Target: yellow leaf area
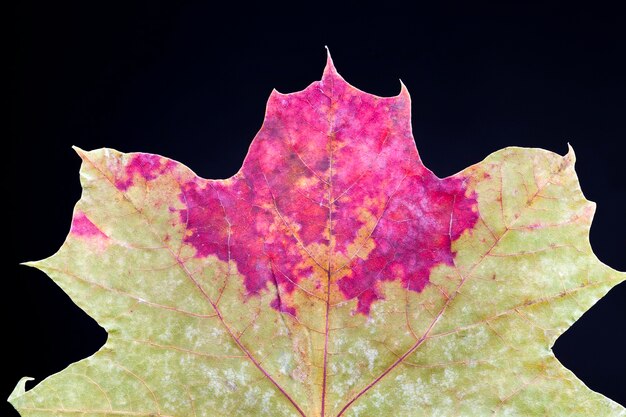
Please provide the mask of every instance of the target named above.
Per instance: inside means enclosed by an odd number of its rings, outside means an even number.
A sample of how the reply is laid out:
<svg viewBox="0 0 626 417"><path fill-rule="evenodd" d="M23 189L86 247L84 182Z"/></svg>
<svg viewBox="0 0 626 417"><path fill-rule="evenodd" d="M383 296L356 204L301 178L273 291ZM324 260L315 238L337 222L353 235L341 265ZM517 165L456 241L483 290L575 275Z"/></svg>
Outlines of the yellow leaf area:
<svg viewBox="0 0 626 417"><path fill-rule="evenodd" d="M230 221L227 200L216 187L215 210L222 222L211 227L210 240L202 229L190 227L194 215L180 191L197 178L186 166L159 161L149 171L133 171L132 182L116 177L122 167L128 167L133 155L106 149L79 153L83 160L81 175L83 194L75 209L72 230L58 253L43 261L28 263L49 275L76 303L108 331L107 343L96 353L26 391L22 380L9 400L23 417L71 416L99 417L112 416L212 417L217 416L408 416L626 416L625 408L592 391L557 361L550 348L558 336L626 275L598 262L587 239L595 206L583 197L574 169L573 151L564 157L539 149L505 148L450 179L463 182L465 198L475 198L475 223L453 239L454 207L450 210L448 235L452 257L434 263L422 288L412 287L401 266L382 270L384 276L372 282L374 298L365 300L346 283L361 262L370 261L383 242L374 232L388 211L389 201L405 177L384 184L385 194L371 193L351 215L359 226L350 240L341 238L332 207L349 204L355 190L331 192L324 202L312 194L302 197L330 206L327 222L320 226L328 241L308 241L306 227L282 208L288 205L269 192L261 211L273 213L266 223L252 219L244 225ZM293 250L290 271L298 271L307 278L284 276L270 261L270 278L256 291L250 274L269 272L252 261L256 255L235 252L245 228L269 231L263 244ZM332 177L332 159L319 177L290 174L300 192L331 189L324 176ZM275 243L275 230L290 239ZM208 185L230 184L242 175ZM218 238L228 242L228 246L212 246Z"/></svg>

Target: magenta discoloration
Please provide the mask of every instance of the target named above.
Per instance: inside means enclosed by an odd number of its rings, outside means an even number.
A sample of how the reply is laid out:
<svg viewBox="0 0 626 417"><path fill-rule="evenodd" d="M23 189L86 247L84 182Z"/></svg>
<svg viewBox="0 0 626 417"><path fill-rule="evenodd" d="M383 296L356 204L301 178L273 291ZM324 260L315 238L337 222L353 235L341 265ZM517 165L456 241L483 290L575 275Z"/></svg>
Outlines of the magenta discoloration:
<svg viewBox="0 0 626 417"><path fill-rule="evenodd" d="M254 203L265 190L260 189L256 192L249 186L255 182L238 181L229 186L217 181L192 181L184 185L181 200L185 202L187 209L180 212L181 220L187 224L188 233L184 241L196 247L196 256L203 257L214 255L223 261L236 260L238 270L245 278L245 285L249 294L256 294L267 288L268 283L279 286L287 294L291 293L299 280L311 275L311 266L298 264L303 260L296 239L288 235L271 208L264 208ZM288 306L285 300L277 301L271 305L280 311L295 315L295 308ZM265 194L266 201L271 198L269 194Z"/></svg>
<svg viewBox="0 0 626 417"><path fill-rule="evenodd" d="M123 175L116 179L115 182L116 187L122 191L126 191L129 187L133 185L135 180L135 176L137 175L148 181L153 180L159 176L171 171L176 165L173 161L153 154L137 153L132 156L129 162L125 166Z"/></svg>
<svg viewBox="0 0 626 417"><path fill-rule="evenodd" d="M429 172L424 172L420 175L407 177L399 186L395 194L388 197L384 215L381 215L377 225L371 236L377 244L366 260L359 260L350 265L351 273L338 281L338 286L347 298L358 298L358 312L368 315L372 302L383 297L377 290L377 282L389 280L400 280L405 288L420 292L428 282L431 269L440 264L452 265L454 255L451 249L451 243L459 237L463 231L473 227L477 220L475 196L465 197L465 188L459 179L440 180Z"/></svg>
<svg viewBox="0 0 626 417"><path fill-rule="evenodd" d="M187 207L180 211L180 218L187 226L186 242L195 248L197 257L215 256L224 261L235 261L249 294L256 294L274 285L284 295L289 295L305 282L305 287L323 289L331 282L331 293L341 292L344 299L357 299L357 312L367 315L373 303L383 298L380 282L397 280L408 290L419 292L427 285L432 268L441 264L452 265L454 257L450 244L474 226L478 218L476 196L467 194L464 178L457 176L441 180L424 167L417 153L410 128L410 100L406 88L396 97L382 98L364 93L351 86L340 77L329 58L322 80L297 93L286 95L275 93L270 97L263 127L256 136L240 173L228 181L191 180L183 184L180 199ZM139 174L148 179L162 170L163 162L144 156L126 171ZM277 297L270 305L277 310L296 315L295 307L289 305L288 297Z"/></svg>
<svg viewBox="0 0 626 417"><path fill-rule="evenodd" d="M296 316L296 309L293 307L287 306L283 304L279 298L275 298L270 304L271 307L278 311L283 312L289 314L293 316Z"/></svg>
<svg viewBox="0 0 626 417"><path fill-rule="evenodd" d="M86 237L95 237L108 238L106 234L105 234L88 218L84 212L77 210L74 214L70 231L70 233L77 236Z"/></svg>

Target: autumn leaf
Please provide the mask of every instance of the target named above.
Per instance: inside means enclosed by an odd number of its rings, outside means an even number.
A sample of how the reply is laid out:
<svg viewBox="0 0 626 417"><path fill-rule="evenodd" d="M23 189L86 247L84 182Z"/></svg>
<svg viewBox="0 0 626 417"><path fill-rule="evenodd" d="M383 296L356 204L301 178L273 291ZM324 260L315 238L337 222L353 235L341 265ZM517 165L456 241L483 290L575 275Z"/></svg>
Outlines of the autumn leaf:
<svg viewBox="0 0 626 417"><path fill-rule="evenodd" d="M404 86L396 97L382 98L359 91L339 76L329 56L322 79L297 93L271 93L264 121L239 172L227 180L204 180L179 163L160 156L142 153L125 154L109 149L77 151L83 162L80 175L84 193L75 208L70 233L60 250L50 258L28 264L42 270L109 333L107 342L98 352L26 391L23 379L9 399L22 416L355 416L625 416L624 408L588 388L557 361L550 349L558 336L626 275L599 263L587 240L595 205L584 198L575 173L573 150L563 157L541 149L507 148L451 177L439 179L420 162L411 131L409 94Z"/></svg>

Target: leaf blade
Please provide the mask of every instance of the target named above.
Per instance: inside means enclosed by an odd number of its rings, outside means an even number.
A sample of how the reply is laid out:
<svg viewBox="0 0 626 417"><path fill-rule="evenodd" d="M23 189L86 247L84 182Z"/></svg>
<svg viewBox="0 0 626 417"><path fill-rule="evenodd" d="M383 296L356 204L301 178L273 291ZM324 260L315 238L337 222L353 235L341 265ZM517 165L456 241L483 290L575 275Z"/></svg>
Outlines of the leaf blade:
<svg viewBox="0 0 626 417"><path fill-rule="evenodd" d="M573 150L564 157L540 149L506 148L452 177L440 179L422 165L410 131L410 98L404 85L397 97L381 98L357 90L340 77L329 57L322 80L295 94L271 93L264 122L239 173L227 180L203 180L178 162L152 154L124 154L108 148L89 152L79 149L83 194L75 209L71 231L57 255L29 265L45 271L73 300L107 330L109 337L101 351L9 400L24 416L88 413L95 415L388 415L482 415L533 414L578 415L600 410L610 415L623 415L624 408L588 389L556 361L550 350L557 337L611 288L626 276L599 263L587 239L595 206L583 197L575 172Z"/></svg>

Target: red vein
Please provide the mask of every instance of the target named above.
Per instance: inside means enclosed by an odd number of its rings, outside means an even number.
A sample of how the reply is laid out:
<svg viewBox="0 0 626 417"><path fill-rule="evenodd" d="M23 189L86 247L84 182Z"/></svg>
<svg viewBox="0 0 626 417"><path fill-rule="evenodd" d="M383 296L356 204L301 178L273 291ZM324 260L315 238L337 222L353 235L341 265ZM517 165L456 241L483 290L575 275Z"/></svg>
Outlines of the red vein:
<svg viewBox="0 0 626 417"><path fill-rule="evenodd" d="M405 358L412 354L426 339L428 335L443 314L449 302L447 302L422 336L417 342L382 373L352 398L340 411L337 415L337 417L341 416L352 404L368 391L394 369L398 365L403 362Z"/></svg>
<svg viewBox="0 0 626 417"><path fill-rule="evenodd" d="M154 392L150 387L145 380L129 369L121 364L109 358L109 361L123 370L132 376L137 380L147 389L150 394L155 405L157 410L157 415L161 415L161 407L159 402Z"/></svg>
<svg viewBox="0 0 626 417"><path fill-rule="evenodd" d="M322 392L321 405L321 416L324 417L325 413L325 405L327 381L328 346L329 332L329 321L330 299L330 295L331 275L330 270L327 273L327 291L326 295L325 318L324 348L323 367Z"/></svg>
<svg viewBox="0 0 626 417"><path fill-rule="evenodd" d="M232 224L227 214L219 192L215 187L211 181L209 185L216 195L218 201L222 210L227 227L228 234L227 237L227 273L223 284L219 290L217 300L215 301L216 305L219 305L222 296L225 291L226 287L231 276L232 276L231 269L232 260L231 255L231 246ZM187 223L184 227L187 228Z"/></svg>
<svg viewBox="0 0 626 417"><path fill-rule="evenodd" d="M97 387L97 388L103 395L107 402L109 406L109 410L113 412L113 408L111 400L109 396L105 390L94 380L92 378L85 374L79 374L82 376L86 379L92 384Z"/></svg>
<svg viewBox="0 0 626 417"><path fill-rule="evenodd" d="M496 415L498 412L504 405L506 403L526 389L531 385L541 378L542 378L542 374L537 374L536 376L517 387L513 392L508 395L503 399L500 399L500 402L493 411L492 415Z"/></svg>
<svg viewBox="0 0 626 417"><path fill-rule="evenodd" d="M328 198L328 211L329 215L328 222L329 245L328 252L327 281L325 308L325 322L324 341L323 364L322 390L321 397L321 417L325 416L326 395L328 372L328 351L329 329L330 297L332 258L333 243L332 238L333 231L332 218L332 209L334 202L332 199L333 187L333 147L334 125L333 115L331 112L331 117L329 121L329 165ZM331 97L328 97L331 103L332 109L332 96L334 96L332 78L331 79ZM321 93L325 95L321 89Z"/></svg>
<svg viewBox="0 0 626 417"><path fill-rule="evenodd" d="M207 301L211 304L218 318L233 340L248 358L268 379L285 397L293 406L298 411L301 416L306 417L305 414L295 401L285 390L261 365L247 348L234 333L234 332L226 322L223 317L218 307L210 298L206 292L198 282L191 274L183 263L181 262L181 268L187 275Z"/></svg>
<svg viewBox="0 0 626 417"><path fill-rule="evenodd" d="M473 323L458 327L452 330L447 331L430 335L429 338L431 339L448 336L448 335L455 334L500 318L513 313L521 314L520 309L525 309L540 304L549 302L569 295L590 287L594 287L603 283L599 281L597 282L591 282L572 289L559 292L555 294L531 301L518 304L510 308L492 316L487 317ZM534 327L539 327L536 323L530 322Z"/></svg>

